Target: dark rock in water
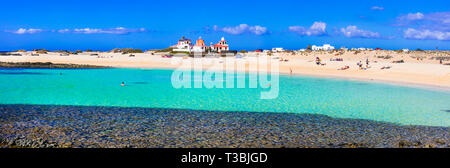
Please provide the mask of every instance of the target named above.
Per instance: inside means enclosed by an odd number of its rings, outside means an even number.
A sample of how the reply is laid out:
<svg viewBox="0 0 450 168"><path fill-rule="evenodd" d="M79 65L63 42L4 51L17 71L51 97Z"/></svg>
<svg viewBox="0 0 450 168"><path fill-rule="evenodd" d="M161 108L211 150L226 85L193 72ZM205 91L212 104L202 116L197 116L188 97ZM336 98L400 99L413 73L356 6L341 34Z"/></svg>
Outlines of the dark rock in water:
<svg viewBox="0 0 450 168"><path fill-rule="evenodd" d="M0 74L5 75L44 75L48 73L29 72L1 72L0 70Z"/></svg>
<svg viewBox="0 0 450 168"><path fill-rule="evenodd" d="M425 144L425 146L423 147L428 148L435 148L435 145L433 144Z"/></svg>
<svg viewBox="0 0 450 168"><path fill-rule="evenodd" d="M441 139L436 139L435 141L437 144L444 145L446 144L446 141Z"/></svg>
<svg viewBox="0 0 450 168"><path fill-rule="evenodd" d="M150 108L95 107L73 106L19 105L0 105L0 147L65 148L204 148L308 148L321 148L325 147L334 148L370 148L374 147L407 148L416 147L449 148L450 128L446 127L411 126L402 126L394 124L366 120L344 119L337 119L322 115L300 114L271 113L235 112L172 109Z"/></svg>
<svg viewBox="0 0 450 168"><path fill-rule="evenodd" d="M364 144L358 143L341 143L343 144L339 144L338 146L348 148L367 148L369 147Z"/></svg>
<svg viewBox="0 0 450 168"><path fill-rule="evenodd" d="M70 64L56 64L49 62L20 62L16 63L12 62L0 62L0 67L3 68L45 68L64 69L89 68L109 68L111 67L103 66L88 65Z"/></svg>
<svg viewBox="0 0 450 168"><path fill-rule="evenodd" d="M423 144L419 141L415 141L417 142L413 143L413 146L418 147L419 147Z"/></svg>

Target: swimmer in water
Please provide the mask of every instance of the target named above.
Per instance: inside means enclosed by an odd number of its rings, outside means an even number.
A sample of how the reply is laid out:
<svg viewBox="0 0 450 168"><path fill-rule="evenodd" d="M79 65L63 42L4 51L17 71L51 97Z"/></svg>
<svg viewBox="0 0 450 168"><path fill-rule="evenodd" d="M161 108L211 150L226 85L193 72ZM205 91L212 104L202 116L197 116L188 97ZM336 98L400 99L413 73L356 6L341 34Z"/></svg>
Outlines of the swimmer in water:
<svg viewBox="0 0 450 168"><path fill-rule="evenodd" d="M125 84L123 81L121 84L122 87L126 85Z"/></svg>

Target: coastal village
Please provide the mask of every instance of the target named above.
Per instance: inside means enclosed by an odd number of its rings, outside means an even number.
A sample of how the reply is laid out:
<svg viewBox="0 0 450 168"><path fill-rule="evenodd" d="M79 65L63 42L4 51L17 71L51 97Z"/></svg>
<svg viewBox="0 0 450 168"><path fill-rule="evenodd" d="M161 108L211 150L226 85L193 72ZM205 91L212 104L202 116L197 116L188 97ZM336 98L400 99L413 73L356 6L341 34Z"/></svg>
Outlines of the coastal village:
<svg viewBox="0 0 450 168"><path fill-rule="evenodd" d="M31 165L56 165L60 162L106 165L142 165L153 167L259 167L297 167L334 160L333 165L358 165L357 161L384 164L392 162L405 163L444 161L448 155L431 152L450 150L450 1L441 0L411 1L354 0L340 1L325 0L315 1L275 0L255 1L148 1L144 0L122 1L13 1L3 0L2 4L0 34L0 149L4 154L3 161L20 160ZM360 151L384 148L393 153L395 157ZM430 159L415 152L423 151Z"/></svg>
<svg viewBox="0 0 450 168"><path fill-rule="evenodd" d="M0 62L18 63L35 62L62 64L74 64L131 68L176 68L177 65L171 65L171 58L194 59L192 55L196 52L202 52L204 59L216 59L224 61L225 57L233 59L249 61L251 57L257 57L263 55L268 55L271 60L280 61L280 73L293 74L299 74L320 75L358 78L368 80L381 80L386 81L409 82L413 81L417 83L436 86L450 86L450 51L440 50L423 50L419 49L413 50L406 49L390 50L379 48L371 49L373 48L357 47L352 48L340 47L339 49L330 44L318 45L309 45L302 49L294 50L290 50L279 47L268 49L241 50L239 51L233 50L233 46L223 37L219 40L208 45L202 37L198 37L194 44L189 38L181 37L176 44L164 49L154 49L146 50L127 48L119 49L115 49L108 51L79 50L75 51L51 51L43 49L36 49L31 51L21 50L9 52L0 52Z"/></svg>
<svg viewBox="0 0 450 168"><path fill-rule="evenodd" d="M392 50L377 48L373 49L360 47L348 49L344 47L338 49L331 44L317 45L311 45L299 50L288 50L281 47L275 47L271 49L254 49L250 51L241 50L236 53L231 53L234 46L222 37L218 42L207 44L200 36L193 45L188 38L180 38L176 44L164 49L158 49L146 50L125 48L106 51L81 50L75 51L51 51L43 49L28 51L24 50L0 53L0 66L11 70L3 70L5 79L17 80L22 76L28 76L30 80L46 77L52 81L61 81L65 79L76 81L83 81L82 84L89 83L90 78L97 78L104 79L101 73L90 73L86 70L57 70L53 72L46 69L57 68L64 68L68 69L79 68L115 68L104 72L116 72L125 67L127 72L116 75L104 75L112 77L114 82L105 84L100 88L109 87L118 91L127 90L125 94L153 95L154 92L148 94L143 92L137 93L130 91L136 88L151 88L155 86L156 90L161 90L165 93L156 94L172 97L163 87L171 88L170 82L163 86L158 80L170 80L170 74L167 78L163 76L171 73L158 74L160 69L178 69L181 65L173 63L179 60L189 62L194 59L198 59L202 62L215 62L202 67L207 69L219 67L228 68L229 62L244 62L248 68L251 61L258 60L257 57L268 55L267 59L279 63L279 72L289 83L299 79L291 76L306 76L348 79L359 81L370 81L447 90L450 88L450 51L428 50L410 50L406 49ZM355 88L374 88L360 82L337 82L350 89L337 94L341 96L351 91L350 96L360 95L354 91L379 93L363 89L355 90ZM58 142L66 133L61 135L55 134L58 138L54 147L73 147L75 143L71 143L69 138L65 138ZM449 144L442 140L438 139L437 143L431 144L426 140L418 147L438 147ZM122 141L116 141L112 143L103 140L99 147L122 147ZM135 139L136 147L155 147L150 143L140 143L150 141L141 139ZM179 131L185 133L186 139L195 139L199 134L192 136L191 131L198 126L188 126L189 131ZM45 75L40 75L40 70L35 74L20 69L25 68L45 69ZM300 79L296 84L297 88L288 90L297 93L305 93L300 91L304 86ZM200 58L190 57L190 54L196 51L211 54ZM393 140L391 146L408 147L409 141L398 142ZM335 86L323 84L324 92L334 92ZM292 94L285 102L298 103L302 101L292 101L291 97L295 97L302 94ZM23 132L15 127L7 127L12 133ZM142 118L149 118L161 112L154 113L139 112L139 114L151 114ZM52 90L57 85L50 85L37 87ZM64 113L65 107L58 112L51 111L51 114L59 115ZM4 142L22 145L12 138ZM146 82L143 75L157 74L156 80L145 75ZM191 119L180 125L188 125L196 122ZM176 122L180 122L179 117L180 111L175 112ZM148 134L157 134L153 130L147 128L138 130L149 130ZM378 94L369 100L382 99ZM235 116L240 113L233 113L229 118L241 118ZM173 99L162 98L162 101L173 102ZM389 99L385 102L395 102L400 100ZM202 121L208 120L212 115L207 115ZM35 108L29 108L31 113L35 114ZM65 87L64 89L74 89L74 94L76 87ZM106 114L118 114L117 110ZM93 130L104 129L100 127L93 127ZM295 124L305 120L294 120ZM32 85L24 81L22 85ZM247 95L240 94L235 97L242 97ZM120 114L133 114L136 112L129 112ZM386 94L395 91L394 87ZM78 73L86 73L83 75L72 75ZM384 125L379 132L385 131ZM386 97L398 97L387 94ZM100 136L95 133L88 136ZM228 53L225 56L217 53ZM193 100L197 95L188 98ZM214 131L214 133L222 133L222 131ZM89 79L85 75L92 75ZM85 92L81 96L90 94ZM178 144L185 144L181 140ZM215 98L224 95L215 95ZM126 117L127 120L135 117ZM421 133L420 135L432 137ZM234 63L230 68L235 68ZM27 92L21 91L20 95ZM317 84L320 80L314 80ZM185 99L186 95L180 95ZM140 100L134 98L134 102ZM268 118L260 118L265 121ZM129 132L128 127L124 131ZM53 131L51 128L45 131ZM282 87L286 88L284 82ZM207 136L211 137L209 131ZM438 131L439 135L444 134Z"/></svg>
<svg viewBox="0 0 450 168"><path fill-rule="evenodd" d="M193 45L190 39L186 39L185 37L182 37L178 42L176 45L171 46L175 52L186 52L190 53L195 52L215 52L220 53L224 52L229 51L229 47L223 36L220 41L217 43L213 45L212 41L209 46L205 45L205 42L200 36L197 41L195 45Z"/></svg>
<svg viewBox="0 0 450 168"><path fill-rule="evenodd" d="M355 48L335 47L331 44L317 45L309 45L302 49L296 50L291 50L280 47L274 47L270 49L260 49L233 51L233 45L224 38L209 44L199 36L194 45L190 39L181 37L176 44L164 49L153 49L147 50L127 48L115 49L108 51L79 50L75 51L52 51L44 49L36 49L31 51L21 50L10 52L0 52L0 67L19 70L24 68L45 69L75 69L73 73L88 72L75 70L78 68L83 69L100 68L115 69L107 72L116 72L116 68L135 69L128 72L126 76L140 76L154 73L153 69L164 69L175 70L183 66L180 62L193 68L193 59L197 59L204 70L217 69L236 72L236 62L244 63L247 71L251 64L256 65L259 59L254 58L264 58L270 60L270 67L274 63L278 63L276 73L291 82L298 79L290 76L306 76L347 79L358 81L370 81L400 85L437 89L450 90L450 51L410 49L389 50L378 48L373 49L362 47ZM118 90L147 86L151 87L160 82L156 82L151 78L144 82L139 79L135 81L124 76L115 79L116 83L104 84L108 87L114 87ZM52 74L44 75L59 80L83 75L70 75L68 71L57 70ZM445 145L445 141L439 140L439 143L431 144L425 142L420 146L425 147ZM27 74L19 71L11 73L17 76L25 74L31 77L39 77L34 74ZM348 84L342 85L348 88L363 87L357 81L354 86ZM121 144L104 143L100 147L116 147ZM72 143L63 142L56 147L71 147ZM398 147L408 147L408 142L398 142ZM191 55L195 52L203 53L199 59ZM304 93L298 90L305 88L292 89L293 92ZM144 147L153 147L148 144L138 144ZM168 85L160 85L171 89L172 85L168 83ZM7 139L8 143L13 142L17 144L13 139ZM329 85L324 88L324 92L328 92ZM11 74L2 74L10 79ZM195 123L190 120L185 123ZM140 140L135 142L148 142ZM141 69L152 69L149 71ZM258 68L262 67L258 63ZM170 75L166 78L170 80ZM234 119L236 114L232 114ZM331 89L335 86L330 85Z"/></svg>

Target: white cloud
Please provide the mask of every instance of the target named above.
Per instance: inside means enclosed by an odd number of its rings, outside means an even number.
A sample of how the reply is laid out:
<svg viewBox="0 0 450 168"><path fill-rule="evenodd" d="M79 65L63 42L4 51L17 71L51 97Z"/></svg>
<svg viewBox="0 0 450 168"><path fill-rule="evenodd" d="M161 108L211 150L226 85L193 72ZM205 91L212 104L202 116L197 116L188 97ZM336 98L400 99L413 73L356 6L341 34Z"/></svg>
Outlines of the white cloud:
<svg viewBox="0 0 450 168"><path fill-rule="evenodd" d="M57 31L60 33L72 33L91 34L127 34L137 32L143 32L147 31L143 28L139 29L129 29L122 27L116 27L118 28L100 29L87 28L77 29L71 29L73 30L67 29L61 29Z"/></svg>
<svg viewBox="0 0 450 168"><path fill-rule="evenodd" d="M384 7L374 6L370 9L373 10L383 11L384 9Z"/></svg>
<svg viewBox="0 0 450 168"><path fill-rule="evenodd" d="M397 25L402 26L416 23L420 21L422 21L426 19L426 15L420 12L416 12L418 13L408 13L407 15L403 15L396 18Z"/></svg>
<svg viewBox="0 0 450 168"><path fill-rule="evenodd" d="M427 40L450 40L450 32L435 31L427 30L417 30L413 28L408 28L408 29L404 31L404 38L408 39Z"/></svg>
<svg viewBox="0 0 450 168"><path fill-rule="evenodd" d="M16 34L33 34L43 32L43 30L41 29L34 29L32 28L28 29L22 28L17 29L19 30L13 31L7 31L5 32L10 32Z"/></svg>
<svg viewBox="0 0 450 168"><path fill-rule="evenodd" d="M66 33L71 31L68 29L62 29L57 31L60 33Z"/></svg>
<svg viewBox="0 0 450 168"><path fill-rule="evenodd" d="M300 26L290 26L289 29L290 32L293 32L303 36L316 36L325 35L327 34L326 29L327 24L323 22L314 22L314 23L311 27L307 28Z"/></svg>
<svg viewBox="0 0 450 168"><path fill-rule="evenodd" d="M265 34L267 32L267 28L265 27L260 26L256 25L258 26L253 26L249 27L249 31L254 34L259 35Z"/></svg>
<svg viewBox="0 0 450 168"><path fill-rule="evenodd" d="M437 12L424 14L419 12L417 13L410 13L406 15L401 16L397 18L397 26L406 27L403 33L403 37L407 39L426 40L449 40L450 28L450 12Z"/></svg>
<svg viewBox="0 0 450 168"><path fill-rule="evenodd" d="M450 12L437 12L435 13L426 14L424 20L428 22L426 22L421 25L423 29L431 29L441 31L450 31Z"/></svg>
<svg viewBox="0 0 450 168"><path fill-rule="evenodd" d="M424 14L419 12L417 13L408 13L410 14L406 15L406 19L409 20L413 21L416 20L420 20L424 19Z"/></svg>
<svg viewBox="0 0 450 168"><path fill-rule="evenodd" d="M254 26L250 26L246 24L241 24L237 26L222 27L224 28L222 28L216 25L213 26L213 30L216 31L221 31L229 34L238 35L242 34L247 33L258 35L262 35L268 33L268 31L266 27L263 27L258 25Z"/></svg>
<svg viewBox="0 0 450 168"><path fill-rule="evenodd" d="M350 25L345 28L341 28L340 31L345 37L352 38L381 38L381 37L380 33L376 32L373 32L365 30L358 29L357 26Z"/></svg>

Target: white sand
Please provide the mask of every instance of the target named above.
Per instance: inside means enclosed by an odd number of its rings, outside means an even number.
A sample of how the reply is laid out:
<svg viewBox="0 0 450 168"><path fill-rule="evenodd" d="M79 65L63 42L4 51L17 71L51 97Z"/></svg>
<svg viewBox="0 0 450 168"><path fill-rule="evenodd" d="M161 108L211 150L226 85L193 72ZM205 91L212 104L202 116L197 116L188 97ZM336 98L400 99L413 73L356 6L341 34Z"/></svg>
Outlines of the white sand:
<svg viewBox="0 0 450 168"><path fill-rule="evenodd" d="M276 53L272 54L272 58L278 57L290 60L287 62L280 62L280 72L289 74L291 68L294 74L328 77L333 77L363 80L381 81L383 82L427 86L449 90L450 86L450 65L440 65L438 60L430 60L436 53L417 52L403 53L398 53L391 51L365 51L356 55L349 51L342 55L337 56L333 53L323 51L321 52L304 53L296 52L295 54L289 53ZM129 54L125 55L112 53L98 53L100 57L94 56L90 56L90 53L82 53L78 55L61 56L57 53L42 54L39 56L30 56L30 52L26 53L20 53L24 56L0 56L0 62L45 62L60 63L83 64L107 66L126 68L152 68L156 69L165 68L175 68L179 67L170 63L173 58L161 58L164 53L152 55L150 53L140 54L134 54L136 57L129 57ZM369 57L370 67L366 70L359 70L358 66L356 65L358 61L362 61L365 67L365 59ZM320 57L326 66L317 66L315 63L315 57ZM344 58L343 62L330 61L330 58ZM388 59L377 58L377 56L386 56L387 54L394 58ZM404 60L406 63L399 64L391 63L398 60ZM350 69L342 71L337 69L346 66L350 66ZM393 68L386 70L380 70L384 66L390 66ZM439 52L440 56L446 56L447 52ZM417 55L424 60L416 60ZM450 62L447 61L443 64Z"/></svg>

